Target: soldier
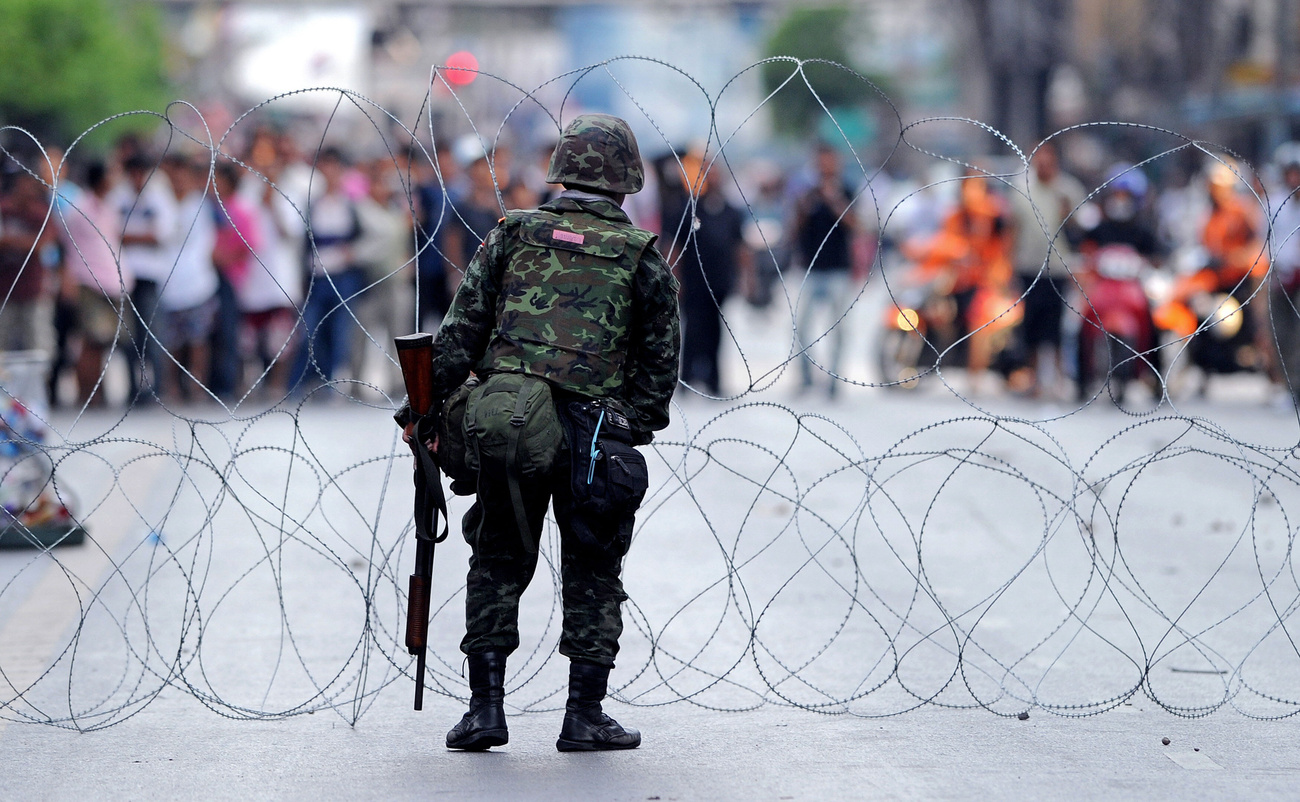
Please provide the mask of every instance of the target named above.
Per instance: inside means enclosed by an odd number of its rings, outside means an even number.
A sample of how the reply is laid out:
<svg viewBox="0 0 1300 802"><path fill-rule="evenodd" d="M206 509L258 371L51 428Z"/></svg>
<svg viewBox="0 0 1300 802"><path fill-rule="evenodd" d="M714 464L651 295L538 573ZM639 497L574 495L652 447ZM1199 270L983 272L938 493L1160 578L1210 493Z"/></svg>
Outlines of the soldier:
<svg viewBox="0 0 1300 802"><path fill-rule="evenodd" d="M626 195L643 189L643 166L633 134L623 119L590 113L570 122L552 156L546 182L565 185L563 194L534 211L510 211L489 234L472 259L434 344L433 385L436 399L449 397L473 371L479 379L499 373L523 374L545 380L561 417L574 404L591 402L615 421L625 421L633 445L644 445L668 423L669 404L678 378L679 333L678 286L651 233L633 227L620 207ZM464 530L472 548L466 593L467 631L461 647L469 659L470 709L446 737L448 749L482 750L508 742L503 704L505 660L519 645L517 605L538 564L536 547L550 501L560 530L563 618L559 652L570 659L569 697L557 748L561 751L629 749L640 745L640 733L621 726L601 710L622 629L620 605L627 598L620 580L621 562L629 544L635 509L594 518L576 505L571 477L580 449L569 441L547 474L508 488L509 479L496 471L479 470L476 501L464 518Z"/></svg>

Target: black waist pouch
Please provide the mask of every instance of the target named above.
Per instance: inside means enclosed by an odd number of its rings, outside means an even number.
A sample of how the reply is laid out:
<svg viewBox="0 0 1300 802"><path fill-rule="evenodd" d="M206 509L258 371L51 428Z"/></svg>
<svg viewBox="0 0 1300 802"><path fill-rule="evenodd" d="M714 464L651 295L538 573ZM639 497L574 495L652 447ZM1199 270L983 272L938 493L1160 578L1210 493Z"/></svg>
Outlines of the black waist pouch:
<svg viewBox="0 0 1300 802"><path fill-rule="evenodd" d="M561 418L571 455L571 488L575 506L579 510L594 516L620 517L636 511L648 490L648 468L644 457L632 444L632 436L628 420L623 414L598 401L586 400L570 400L561 404Z"/></svg>

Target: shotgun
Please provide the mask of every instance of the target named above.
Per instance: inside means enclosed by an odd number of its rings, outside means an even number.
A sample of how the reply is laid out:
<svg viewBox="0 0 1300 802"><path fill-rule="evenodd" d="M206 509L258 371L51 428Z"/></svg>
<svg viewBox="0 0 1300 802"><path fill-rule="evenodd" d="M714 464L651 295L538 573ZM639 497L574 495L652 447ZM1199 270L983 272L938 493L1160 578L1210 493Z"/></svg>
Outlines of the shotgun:
<svg viewBox="0 0 1300 802"><path fill-rule="evenodd" d="M433 437L437 420L432 387L433 334L418 333L394 338L407 395L411 422L415 425L410 445L414 455L414 480L415 488L414 511L416 544L414 573L409 578L407 621L405 641L408 652L416 658L414 710L422 710L434 551L435 545L447 537L447 508L436 457L424 444ZM438 514L443 518L442 532L437 534Z"/></svg>

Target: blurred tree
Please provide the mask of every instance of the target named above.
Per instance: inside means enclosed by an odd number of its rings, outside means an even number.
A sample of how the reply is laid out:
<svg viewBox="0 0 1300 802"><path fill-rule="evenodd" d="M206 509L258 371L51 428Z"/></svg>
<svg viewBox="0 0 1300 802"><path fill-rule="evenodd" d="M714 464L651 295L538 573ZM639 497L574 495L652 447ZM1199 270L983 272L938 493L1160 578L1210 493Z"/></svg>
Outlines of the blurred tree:
<svg viewBox="0 0 1300 802"><path fill-rule="evenodd" d="M851 57L853 16L847 7L795 8L785 16L765 42L766 58L785 57L818 61L804 64L803 75L791 77L797 66L788 60L769 61L761 66L764 89L770 93L785 85L770 101L775 130L782 134L804 136L816 133L826 115L821 106L822 102L834 114L838 111L849 117L861 117L865 108L881 100L880 95L859 75ZM877 78L870 78L877 86L882 82ZM809 92L808 84L817 93Z"/></svg>
<svg viewBox="0 0 1300 802"><path fill-rule="evenodd" d="M111 114L143 108L161 111L166 99L161 23L155 7L127 0L0 0L0 111L0 123L26 127L43 140L53 138L65 143ZM139 116L139 127L153 126L156 121Z"/></svg>

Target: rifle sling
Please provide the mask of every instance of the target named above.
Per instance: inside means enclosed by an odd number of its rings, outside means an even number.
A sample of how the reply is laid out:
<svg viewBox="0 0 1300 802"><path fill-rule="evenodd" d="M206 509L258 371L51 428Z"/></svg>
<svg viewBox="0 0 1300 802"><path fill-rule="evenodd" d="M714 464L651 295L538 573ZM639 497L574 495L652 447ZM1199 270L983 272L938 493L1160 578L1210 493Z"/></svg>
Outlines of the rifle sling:
<svg viewBox="0 0 1300 802"><path fill-rule="evenodd" d="M412 438L411 446L416 459L415 483L417 490L415 502L416 539L440 543L448 537L448 514L445 494L442 486L440 468L435 455L424 445L425 439L422 431L426 420L430 425L434 422L431 416L422 416L417 422L416 428L417 436ZM442 518L442 531L435 536L439 513Z"/></svg>

